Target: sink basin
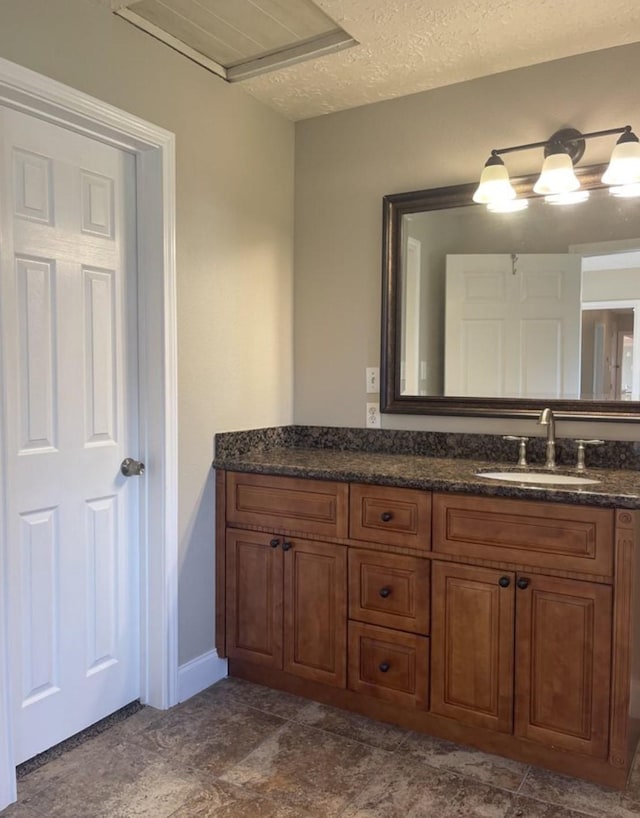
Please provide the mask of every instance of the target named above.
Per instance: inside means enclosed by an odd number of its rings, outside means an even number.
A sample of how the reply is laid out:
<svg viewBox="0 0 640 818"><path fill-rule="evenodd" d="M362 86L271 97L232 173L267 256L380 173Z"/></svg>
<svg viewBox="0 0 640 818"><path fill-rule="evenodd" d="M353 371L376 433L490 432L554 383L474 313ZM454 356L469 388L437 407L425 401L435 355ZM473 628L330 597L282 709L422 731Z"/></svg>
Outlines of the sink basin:
<svg viewBox="0 0 640 818"><path fill-rule="evenodd" d="M573 475L557 474L550 472L520 472L490 471L488 472L478 472L476 475L484 478L530 484L539 485L569 485L573 486L594 485L601 481Z"/></svg>

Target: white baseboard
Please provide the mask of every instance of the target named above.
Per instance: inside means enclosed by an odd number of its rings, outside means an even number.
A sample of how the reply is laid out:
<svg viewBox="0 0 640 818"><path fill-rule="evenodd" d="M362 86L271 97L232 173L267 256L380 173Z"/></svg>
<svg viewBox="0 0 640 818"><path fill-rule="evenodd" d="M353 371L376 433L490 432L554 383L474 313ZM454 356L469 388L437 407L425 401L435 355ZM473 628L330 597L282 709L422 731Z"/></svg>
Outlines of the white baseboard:
<svg viewBox="0 0 640 818"><path fill-rule="evenodd" d="M216 650L212 650L186 663L178 668L178 701L183 702L220 680L227 676L227 661L218 657Z"/></svg>

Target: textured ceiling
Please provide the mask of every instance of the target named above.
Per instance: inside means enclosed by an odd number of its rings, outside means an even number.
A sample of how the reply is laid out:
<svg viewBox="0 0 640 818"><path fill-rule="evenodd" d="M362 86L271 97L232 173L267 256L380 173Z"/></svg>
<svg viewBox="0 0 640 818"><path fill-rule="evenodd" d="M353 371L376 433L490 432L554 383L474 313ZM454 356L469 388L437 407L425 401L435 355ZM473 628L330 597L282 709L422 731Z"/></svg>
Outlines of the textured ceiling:
<svg viewBox="0 0 640 818"><path fill-rule="evenodd" d="M359 42L355 47L243 81L242 87L292 120L298 120L577 54L640 41L640 2L635 0L458 0L315 0L316 4ZM93 0L112 9L130 4L131 0Z"/></svg>

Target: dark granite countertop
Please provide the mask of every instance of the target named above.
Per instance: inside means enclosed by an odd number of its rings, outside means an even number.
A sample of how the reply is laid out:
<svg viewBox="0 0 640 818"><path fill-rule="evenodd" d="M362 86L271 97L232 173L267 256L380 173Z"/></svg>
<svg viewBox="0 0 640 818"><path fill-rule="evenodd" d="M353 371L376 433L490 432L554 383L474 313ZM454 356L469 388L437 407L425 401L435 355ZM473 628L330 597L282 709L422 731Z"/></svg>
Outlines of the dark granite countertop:
<svg viewBox="0 0 640 818"><path fill-rule="evenodd" d="M217 455L213 465L216 469L362 483L533 500L538 500L595 506L633 509L640 508L640 471L610 468L589 469L580 476L598 480L598 484L581 487L554 485L543 486L494 480L475 475L479 471L519 471L513 463L454 457L435 457L419 454L397 454L276 445L247 451L226 450ZM562 474L577 474L574 469L562 467L557 470ZM527 471L545 471L541 466L533 464Z"/></svg>

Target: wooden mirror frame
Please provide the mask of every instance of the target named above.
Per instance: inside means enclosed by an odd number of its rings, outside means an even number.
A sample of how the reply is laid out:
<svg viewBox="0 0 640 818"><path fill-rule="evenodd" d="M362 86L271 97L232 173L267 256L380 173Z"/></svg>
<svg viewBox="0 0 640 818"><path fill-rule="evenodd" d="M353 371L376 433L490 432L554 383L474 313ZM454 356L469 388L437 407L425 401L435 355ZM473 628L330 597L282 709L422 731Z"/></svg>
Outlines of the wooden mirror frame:
<svg viewBox="0 0 640 818"><path fill-rule="evenodd" d="M635 422L640 421L640 401L605 401L553 399L497 398L402 395L400 391L401 271L402 254L401 229L403 215L473 205L472 196L478 184L475 183L387 195L383 197L382 295L381 352L381 381L380 408L383 413L451 415L486 417L536 417L544 406L550 406L558 417L569 420ZM595 190L606 188L600 181L607 165L595 165L575 170L583 189ZM511 180L519 196L533 197L533 184L539 176L535 174Z"/></svg>

